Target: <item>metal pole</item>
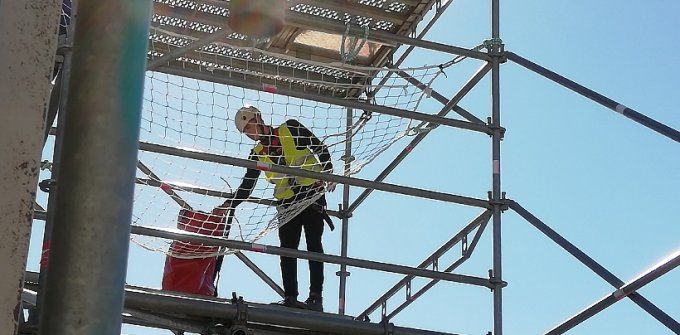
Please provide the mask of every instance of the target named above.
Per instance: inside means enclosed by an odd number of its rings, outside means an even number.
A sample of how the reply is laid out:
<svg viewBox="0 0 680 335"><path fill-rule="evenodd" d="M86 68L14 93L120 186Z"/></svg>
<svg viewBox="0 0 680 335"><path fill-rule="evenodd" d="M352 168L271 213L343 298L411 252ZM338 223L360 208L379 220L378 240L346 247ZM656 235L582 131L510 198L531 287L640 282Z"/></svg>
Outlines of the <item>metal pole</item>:
<svg viewBox="0 0 680 335"><path fill-rule="evenodd" d="M400 194L408 195L477 207L488 208L489 204L487 200L473 198L414 188L379 182L375 182L357 178L348 177L325 173L320 173L302 169L278 165L260 163L255 161L225 156L202 152L184 150L173 147L141 142L139 146L141 150L195 159L266 171L267 170L294 176L300 176L320 180L346 184Z"/></svg>
<svg viewBox="0 0 680 335"><path fill-rule="evenodd" d="M244 250L287 257L311 260L316 261L333 264L344 264L355 267L416 276L421 277L448 281L492 288L493 287L488 278L484 278L457 274L444 273L436 271L416 268L406 266L332 255L259 244L208 236L171 229L165 229L152 227L136 226L132 226L132 233L140 235L157 237L188 242L201 243L205 245L224 247L236 250Z"/></svg>
<svg viewBox="0 0 680 335"><path fill-rule="evenodd" d="M501 222L502 197L501 178L501 141L503 136L500 118L500 70L501 56L503 52L503 46L496 44L490 48L489 53L492 59L491 82L492 108L492 114L491 123L493 131L492 138L492 183L491 202L493 207L492 242L493 263L492 276L492 281L498 285L493 289L493 335L502 335L503 331L502 320L502 277L502 250L501 235L502 231ZM500 26L499 0L492 0L492 38L497 39L501 38L499 30Z"/></svg>
<svg viewBox="0 0 680 335"><path fill-rule="evenodd" d="M672 128L602 95L541 66L526 59L512 52L506 52L507 59L512 61L557 83L565 87L618 113L675 141L680 143L680 131Z"/></svg>
<svg viewBox="0 0 680 335"><path fill-rule="evenodd" d="M677 252L672 255L637 278L595 303L589 307L546 333L548 335L554 335L563 334L577 325L598 313L629 295L634 293L641 288L649 283L665 274L680 265L680 252Z"/></svg>
<svg viewBox="0 0 680 335"><path fill-rule="evenodd" d="M192 193L209 196L223 198L231 197L233 193L207 189L194 186L187 186L187 184L177 184L170 182L153 179L135 178L135 183L148 186L162 188L165 193L165 189L174 190L179 190ZM255 197L251 197L242 200L245 202L260 204L271 206L275 206L278 204L274 200ZM327 212L330 216L334 216L340 218L344 217L343 213L333 210L327 210ZM181 198L176 199L180 200Z"/></svg>
<svg viewBox="0 0 680 335"><path fill-rule="evenodd" d="M62 90L62 80L64 71L63 66L64 61L63 58L60 62L57 58L55 66L58 68L56 77L54 79L54 84L51 89L50 94L49 102L46 115L45 122L45 133L44 138L45 143L49 135L50 130L57 116L57 112L59 108L60 98Z"/></svg>
<svg viewBox="0 0 680 335"><path fill-rule="evenodd" d="M491 66L487 63L480 68L452 99L445 103L445 105L437 115L442 117L448 114L452 108L455 108L462 98L486 75L491 68ZM380 182L384 180L412 151L430 132L422 132L415 136L409 144L379 175L374 181ZM348 212L352 212L372 193L372 189L366 189L349 207Z"/></svg>
<svg viewBox="0 0 680 335"><path fill-rule="evenodd" d="M53 152L51 175L52 185L49 190L43 238L43 252L48 252L47 257L49 257L49 247L52 236L52 231L54 223L54 212L56 204L57 186L56 180L58 180L63 134L63 126L65 113L63 113L64 109L60 109L57 115L57 133L55 137L55 142ZM37 292L38 296L37 309L44 307L45 288L47 277L48 267L43 268L41 262L40 275L40 285ZM70 55L65 57L65 62L61 69L65 73L60 77L64 82L62 86L62 97L65 99L68 77L68 72L70 69ZM60 103L60 107L66 106ZM45 255L40 256L44 257Z"/></svg>
<svg viewBox="0 0 680 335"><path fill-rule="evenodd" d="M153 187L160 188L163 192L168 193L164 190L170 190L172 191L177 190L202 195L221 198L226 198L232 196L234 193L203 188L193 185L181 183L182 184L168 181L162 181L157 178L136 178L134 183ZM258 198L253 197L245 201L274 206L277 204L274 200ZM184 207L181 204L180 207ZM172 200L176 202L175 199Z"/></svg>
<svg viewBox="0 0 680 335"><path fill-rule="evenodd" d="M386 325L353 320L354 319L327 313L318 313L307 311L261 304L247 303L247 320L254 327L261 325L275 325L299 329L306 329L317 332L360 335L383 335L387 332L394 335L446 335L451 334L395 326L391 323ZM126 291L126 307L143 310L152 310L158 313L183 315L232 321L237 315L237 306L219 299L196 299L157 290L146 289L142 290L129 288Z"/></svg>
<svg viewBox="0 0 680 335"><path fill-rule="evenodd" d="M23 302L27 305L30 306L35 306L37 303L37 292L31 290L25 287L24 287L21 294Z"/></svg>
<svg viewBox="0 0 680 335"><path fill-rule="evenodd" d="M616 288L622 287L624 282L582 251L521 206L516 202L510 199L509 207L557 244L594 272L600 277ZM635 303L675 333L680 333L680 323L679 323L639 293L633 293L628 297Z"/></svg>
<svg viewBox="0 0 680 335"><path fill-rule="evenodd" d="M179 330L199 334L203 334L207 333L208 324L204 325L196 322L187 321L167 316L160 316L147 312L130 309L125 309L124 313L130 316L124 315L124 323L137 324L143 326L157 328L162 328L170 330Z"/></svg>
<svg viewBox="0 0 680 335"><path fill-rule="evenodd" d="M45 129L45 109L48 104L56 49L60 2L38 0L34 1L0 1L0 33L3 37L0 52L0 122L0 184L2 188L0 195L0 261L2 268L0 278L0 328L4 333L13 334L17 332L22 311L21 298L32 225L32 217Z"/></svg>
<svg viewBox="0 0 680 335"><path fill-rule="evenodd" d="M491 130L486 125L457 120L419 112L410 111L402 109L372 104L364 101L345 99L308 92L298 91L277 86L276 88L271 88L274 92L272 93L303 99L310 100L367 111L372 111L378 113L433 123L450 127L464 129L487 134L491 134ZM234 74L228 77L215 75L210 73L200 72L190 70L164 66L160 66L157 71L169 74L224 84L259 91L263 91L262 83L258 82L250 82L246 81Z"/></svg>
<svg viewBox="0 0 680 335"><path fill-rule="evenodd" d="M139 134L148 30L151 6L149 2L134 0L104 0L95 2L82 1L78 5L77 26L88 29L76 29L68 101L56 212L50 256L50 274L46 285L45 308L41 309L40 334L120 334L133 193Z"/></svg>
<svg viewBox="0 0 680 335"><path fill-rule="evenodd" d="M350 172L350 165L353 159L352 154L352 143L353 111L351 108L347 108L346 130L345 147L345 152L343 157L344 163L344 176L349 176ZM349 275L346 265L341 264L339 272L336 274L340 277L339 290L339 295L338 312L341 316L345 314L346 298L346 282ZM347 257L348 253L348 228L349 218L346 217L342 219L341 238L341 257ZM346 211L349 205L350 195L350 184L344 184L343 189L342 210Z"/></svg>
<svg viewBox="0 0 680 335"><path fill-rule="evenodd" d="M59 87L58 101L57 126L54 130L54 144L52 158L53 165L51 171L52 186L49 190L48 200L43 238L43 247L45 247L49 258L49 244L51 240L54 223L54 217L58 184L59 174L61 163L61 155L63 144L63 139L69 82L72 60L73 34L75 26L75 19L77 16L77 2L72 2L71 15L70 23L66 29L67 33L64 41L65 45L63 49L62 47L64 60L59 75L59 84L52 89ZM40 282L38 290L37 307L39 311L44 305L48 267L43 269L41 265L40 274ZM46 131L47 134L51 133L52 127L51 123L45 126L50 127L50 131ZM38 317L40 313L36 313Z"/></svg>
<svg viewBox="0 0 680 335"><path fill-rule="evenodd" d="M134 317L142 311L153 311L153 315L146 313L150 318L159 318L158 321L170 321L165 326L177 327L181 325L189 330L198 331L199 324L193 324L198 320L208 318L221 322L231 322L240 310L238 306L223 299L207 297L198 299L194 296L187 296L181 293L131 286L127 285L125 291L125 310ZM334 333L384 335L386 330L395 335L445 335L452 334L400 327L390 324L379 324L353 320L347 317L326 313L320 313L269 305L245 302L246 314L249 327L258 329L259 335L259 327L281 326L286 328L305 329ZM26 278L30 278L34 282L37 278L37 274L27 271ZM163 326L152 322L145 322L146 326ZM141 321L144 317L134 319ZM179 317L184 315L185 319Z"/></svg>

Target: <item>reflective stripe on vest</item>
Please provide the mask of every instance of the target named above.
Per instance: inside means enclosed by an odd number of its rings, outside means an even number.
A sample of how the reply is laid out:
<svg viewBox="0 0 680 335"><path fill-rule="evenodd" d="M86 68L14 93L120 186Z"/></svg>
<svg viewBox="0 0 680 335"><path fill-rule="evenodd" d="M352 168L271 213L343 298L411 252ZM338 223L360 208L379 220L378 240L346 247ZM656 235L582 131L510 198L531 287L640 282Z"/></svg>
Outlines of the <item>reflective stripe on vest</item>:
<svg viewBox="0 0 680 335"><path fill-rule="evenodd" d="M321 165L315 155L308 147L301 150L296 147L294 138L285 123L284 124L278 127L278 134L282 149L285 164L290 167L294 167L316 172L321 172ZM269 182L275 185L274 197L279 200L285 200L293 197L295 194L292 188L294 186L309 186L315 183L317 179L302 177L296 177L271 171L265 171L265 179ZM264 152L264 145L258 144L254 149L256 155L259 161L268 164L275 164L271 159L269 155Z"/></svg>

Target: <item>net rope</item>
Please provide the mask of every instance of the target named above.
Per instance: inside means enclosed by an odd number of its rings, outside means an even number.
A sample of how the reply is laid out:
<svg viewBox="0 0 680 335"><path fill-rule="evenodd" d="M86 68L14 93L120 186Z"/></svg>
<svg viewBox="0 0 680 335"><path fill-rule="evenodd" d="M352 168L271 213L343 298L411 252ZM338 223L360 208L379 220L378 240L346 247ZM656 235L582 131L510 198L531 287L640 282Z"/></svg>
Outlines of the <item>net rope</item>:
<svg viewBox="0 0 680 335"><path fill-rule="evenodd" d="M265 123L275 127L295 119L322 141L328 149L334 169L326 173L355 175L402 138L433 129L431 123L355 109L352 113L353 127L346 129L347 107L273 94L271 88L283 88L396 108L408 111L418 111L421 102L429 97L430 87L440 75L446 75L446 69L464 59L460 56L444 63L414 67L394 68L353 65L346 60L339 62L326 62L300 59L284 54L258 49L265 41L256 41L252 44L215 42L188 53L167 64L205 75L199 79L169 74L163 69L146 72L140 139L144 142L229 157L247 158L256 143L237 131L234 121L235 112L244 105L254 105L261 111ZM215 211L226 199L232 198L247 169L207 161L140 151L134 200L133 225L174 229L250 242L256 242L291 219L324 195L326 184L318 183L297 194L295 201L282 206L273 198L274 186L266 181L262 172L248 199L237 199L241 205L228 211L234 215L228 221L224 213ZM156 13L153 17L149 40L149 58L153 59L197 41L206 35L220 31L220 27ZM137 235L133 235L132 241L144 248L182 258L206 257L233 252L227 249ZM187 1L155 0L159 2L224 16L228 14L223 8ZM221 84L209 76L235 77L260 84L262 91ZM64 0L60 28L64 34L71 18L71 0ZM419 90L394 72L403 72L425 84L426 90ZM357 23L367 29L389 29L384 24L366 19ZM226 38L236 41L248 40L247 36L231 33ZM344 158L345 144L349 139L353 156Z"/></svg>
<svg viewBox="0 0 680 335"><path fill-rule="evenodd" d="M347 135L345 107L258 91L156 72L147 72L146 78L140 141L230 157L246 158L256 143L238 132L233 119L236 112L242 105L254 105L260 110L266 123L275 127L291 119L297 120L325 143L331 155L335 174L342 174L347 157L343 157ZM170 189L193 209L208 212L222 203L241 183L246 169L209 162L142 151L138 159L153 172L153 177L139 170L133 218L133 224L167 228L175 228L180 205L162 189ZM354 109L353 114L354 125L350 132L353 157L349 163L349 175L355 174L395 143L422 125L417 121ZM323 194L323 190L310 198L299 201L285 209L272 206L273 185L264 181L261 175L251 195L252 202L245 202L237 207L229 238L250 242L255 242L296 215ZM414 111L427 94L414 87L407 86L399 76L392 76L390 85L384 85L372 101L378 104ZM158 239L136 236L134 241L149 250L168 251L166 243ZM410 75L426 82L438 75L440 67L412 71ZM204 253L181 255L185 256L206 257ZM266 199L267 203L258 202L253 199ZM388 72L383 70L376 79Z"/></svg>
<svg viewBox="0 0 680 335"><path fill-rule="evenodd" d="M451 66L463 59L459 57L444 63L397 69L359 66L341 62L332 63L299 59L285 54L265 51L242 43L248 37L233 33L226 36L235 43L214 42L189 52L161 67L146 73L140 139L144 142L218 155L247 159L256 143L235 129L234 117L240 106L251 105L259 109L266 124L275 127L295 119L324 143L328 149L334 169L326 173L343 174L346 163L349 175L355 175L401 139L432 128L429 123L356 109L352 111L353 127L346 129L347 107L273 93L282 89L363 102L417 112L421 102L430 96L429 86ZM244 168L140 150L138 170L132 224L151 227L180 229L247 242L256 242L294 217L321 197L326 190L322 182L300 189L294 202L281 206L273 197L274 185L267 182L261 173L248 199L236 199L240 204L228 224L219 224L227 220L214 210L235 193L246 172ZM149 59L156 59L178 48L186 46L220 30L217 26L184 20L157 13L153 17L149 40ZM190 258L229 253L233 251L186 243L179 243L151 237L134 235L131 240L144 248L171 254L176 257ZM218 15L227 16L223 9L186 1L157 0L196 11L211 11ZM221 77L257 85L258 90L219 83ZM429 89L419 90L396 73L402 71L426 85ZM198 220L182 208L201 213L217 213L209 220ZM348 136L351 143L352 157L343 157ZM174 69L186 70L192 77L169 74ZM372 29L381 29L377 23L357 22L370 25Z"/></svg>

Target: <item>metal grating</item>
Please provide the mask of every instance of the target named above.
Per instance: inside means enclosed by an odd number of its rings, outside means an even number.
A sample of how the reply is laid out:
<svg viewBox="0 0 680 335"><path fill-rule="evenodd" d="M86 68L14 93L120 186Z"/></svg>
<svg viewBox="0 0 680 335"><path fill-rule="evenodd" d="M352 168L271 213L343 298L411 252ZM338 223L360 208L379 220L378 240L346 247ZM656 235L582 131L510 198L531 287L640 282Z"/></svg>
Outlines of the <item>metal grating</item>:
<svg viewBox="0 0 680 335"><path fill-rule="evenodd" d="M405 11L409 8L406 4L398 2L391 1L389 2L385 0L359 0L358 3L391 11L401 13Z"/></svg>
<svg viewBox="0 0 680 335"><path fill-rule="evenodd" d="M322 65L329 63L341 63L339 48L344 31L330 31L312 26L296 26L287 22L282 31L268 40L257 44L244 35L232 33L217 41L180 55L160 68L174 67L199 72L210 72L217 76L241 76L245 79L261 82L283 82L304 90L313 89L323 94L347 94L346 90L333 87L332 83L353 83L370 82L368 71L363 77L354 72L340 70L336 67ZM288 0L289 12L302 17L309 17L314 22L332 21L367 27L372 31L383 31L403 35L407 35L423 17L426 11L432 8L436 0L404 0L400 1L382 0ZM225 0L154 0L154 12L148 57L153 60L177 49L206 38L226 27L230 2ZM371 41L369 32L369 40L353 62L357 65L379 67L384 66L395 47ZM266 54L253 50L254 46L268 52ZM329 82L328 86L318 84L325 81ZM291 76L277 76L281 72ZM314 77L308 85L304 82Z"/></svg>
<svg viewBox="0 0 680 335"><path fill-rule="evenodd" d="M307 4L299 4L290 8L291 11L297 12L318 17L344 22L349 22L356 25L363 26L368 25L370 29L377 30L383 30L391 32L396 25L392 22L383 20L378 21L370 17L356 15L354 16L344 12Z"/></svg>

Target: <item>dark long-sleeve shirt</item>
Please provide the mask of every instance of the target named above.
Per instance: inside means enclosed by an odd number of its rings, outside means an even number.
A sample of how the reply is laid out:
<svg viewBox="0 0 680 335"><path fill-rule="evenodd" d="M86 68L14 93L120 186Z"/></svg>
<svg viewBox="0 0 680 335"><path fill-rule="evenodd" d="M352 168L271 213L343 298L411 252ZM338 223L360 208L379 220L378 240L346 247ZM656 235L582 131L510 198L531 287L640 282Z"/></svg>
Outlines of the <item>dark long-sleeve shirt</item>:
<svg viewBox="0 0 680 335"><path fill-rule="evenodd" d="M312 132L296 120L291 119L286 121L286 125L290 131L297 149L302 150L308 147L317 156L322 166L323 171L332 171L333 167L330 154L326 145L319 140ZM233 206L237 205L245 199L249 197L260 175L261 171L256 169L247 169L246 173L234 196ZM268 150L270 159L277 165L286 165L284 160L282 148L280 145L276 146L269 146ZM248 159L258 161L257 154L252 149Z"/></svg>

